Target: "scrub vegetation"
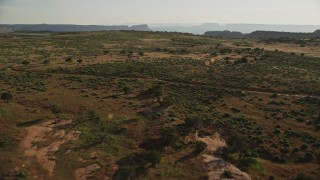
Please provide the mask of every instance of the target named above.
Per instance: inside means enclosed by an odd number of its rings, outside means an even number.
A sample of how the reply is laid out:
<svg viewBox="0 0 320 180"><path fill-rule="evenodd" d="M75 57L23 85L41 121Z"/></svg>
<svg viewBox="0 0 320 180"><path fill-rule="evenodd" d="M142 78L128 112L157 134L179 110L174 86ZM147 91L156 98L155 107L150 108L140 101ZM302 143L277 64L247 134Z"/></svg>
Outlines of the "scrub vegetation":
<svg viewBox="0 0 320 180"><path fill-rule="evenodd" d="M221 158L245 172L253 179L306 179L319 177L320 141L320 59L311 55L269 50L263 49L256 40L223 39L179 33L118 31L103 32L61 33L12 33L0 35L0 179L10 178L21 179L43 178L49 176L54 179L71 179L83 177L97 179L102 179L106 176L112 179L195 179L208 178L208 173L213 170L204 160L212 144L198 139L211 138L217 132L225 141L227 145L219 150ZM31 140L33 149L45 154L46 163L34 156L22 146ZM235 178L237 174L225 168L221 173L222 178ZM32 140L28 139L37 129L43 136ZM308 39L303 39L304 45L311 48L315 43L308 43ZM281 42L291 45L291 41Z"/></svg>

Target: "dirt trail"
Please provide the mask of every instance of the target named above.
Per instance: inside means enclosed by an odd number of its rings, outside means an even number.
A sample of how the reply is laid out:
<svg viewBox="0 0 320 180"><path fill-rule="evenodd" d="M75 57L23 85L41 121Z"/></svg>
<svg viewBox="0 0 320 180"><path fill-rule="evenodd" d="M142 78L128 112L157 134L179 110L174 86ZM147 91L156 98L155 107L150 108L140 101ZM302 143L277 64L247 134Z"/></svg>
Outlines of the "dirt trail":
<svg viewBox="0 0 320 180"><path fill-rule="evenodd" d="M68 45L70 41L71 40L67 40L65 43L65 45L60 49L53 53L49 56L49 59L53 58L56 54L61 52L66 49L66 48Z"/></svg>
<svg viewBox="0 0 320 180"><path fill-rule="evenodd" d="M207 148L205 152L202 156L205 163L207 163L209 171L208 175L208 179L211 180L217 180L224 179L222 176L225 170L227 170L231 172L233 176L233 179L246 180L251 180L250 176L247 173L243 172L233 165L223 160L220 155L221 155L221 149L226 146L224 139L223 140L217 132L213 136L209 137L199 138L197 134L196 135L196 139L203 142L207 144Z"/></svg>
<svg viewBox="0 0 320 180"><path fill-rule="evenodd" d="M22 140L21 145L24 151L24 154L28 157L35 157L44 169L48 171L49 176L53 177L56 163L54 154L58 151L61 146L66 142L78 139L80 132L74 131L67 132L64 130L56 130L55 128L59 126L63 126L71 123L71 120L66 120L52 119L42 123L31 126L26 128L27 133L24 139Z"/></svg>

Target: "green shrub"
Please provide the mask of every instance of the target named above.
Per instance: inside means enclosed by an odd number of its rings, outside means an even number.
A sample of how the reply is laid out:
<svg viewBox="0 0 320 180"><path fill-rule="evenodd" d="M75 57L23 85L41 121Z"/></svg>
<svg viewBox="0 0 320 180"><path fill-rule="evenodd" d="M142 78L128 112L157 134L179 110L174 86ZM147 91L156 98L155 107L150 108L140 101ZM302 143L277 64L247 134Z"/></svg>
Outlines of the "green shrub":
<svg viewBox="0 0 320 180"><path fill-rule="evenodd" d="M179 54L189 54L191 52L189 50L185 49L180 49L179 52Z"/></svg>
<svg viewBox="0 0 320 180"><path fill-rule="evenodd" d="M221 116L224 118L230 118L232 116L228 113L225 113Z"/></svg>
<svg viewBox="0 0 320 180"><path fill-rule="evenodd" d="M104 55L106 55L110 53L110 51L106 50L103 51Z"/></svg>
<svg viewBox="0 0 320 180"><path fill-rule="evenodd" d="M126 51L125 50L121 50L120 53L121 55L125 55L126 53Z"/></svg>
<svg viewBox="0 0 320 180"><path fill-rule="evenodd" d="M306 152L304 158L304 162L311 162L314 158L314 154L311 152Z"/></svg>
<svg viewBox="0 0 320 180"><path fill-rule="evenodd" d="M242 158L239 163L240 167L244 168L242 169L246 169L248 168L256 165L257 163L258 165L258 162L255 158L251 157L244 157L246 158Z"/></svg>
<svg viewBox="0 0 320 180"><path fill-rule="evenodd" d="M42 82L38 81L39 82L36 82L32 88L33 89L39 91L46 91L47 89L46 85Z"/></svg>
<svg viewBox="0 0 320 180"><path fill-rule="evenodd" d="M201 141L197 141L195 145L194 153L198 154L202 152L207 148L207 144Z"/></svg>
<svg viewBox="0 0 320 180"><path fill-rule="evenodd" d="M168 107L174 104L174 98L172 96L168 96L166 97L161 101L160 105L163 107Z"/></svg>
<svg viewBox="0 0 320 180"><path fill-rule="evenodd" d="M153 164L151 165L155 165L160 163L161 159L161 153L159 151L153 150L151 151L147 151L144 156L144 159L148 162Z"/></svg>
<svg viewBox="0 0 320 180"><path fill-rule="evenodd" d="M306 151L304 150L308 149L308 145L306 144L302 144L300 147L300 151Z"/></svg>
<svg viewBox="0 0 320 180"><path fill-rule="evenodd" d="M248 59L246 57L242 57L236 62L243 64L248 63Z"/></svg>
<svg viewBox="0 0 320 180"><path fill-rule="evenodd" d="M276 135L281 134L281 132L279 128L276 128L271 132Z"/></svg>
<svg viewBox="0 0 320 180"><path fill-rule="evenodd" d="M43 61L43 64L47 64L46 65L50 64L50 60L47 60L47 59Z"/></svg>
<svg viewBox="0 0 320 180"><path fill-rule="evenodd" d="M66 62L72 62L73 61L72 56L71 58L70 56L66 58L65 61Z"/></svg>
<svg viewBox="0 0 320 180"><path fill-rule="evenodd" d="M127 54L127 55L129 58L133 56L134 53L131 49Z"/></svg>
<svg viewBox="0 0 320 180"><path fill-rule="evenodd" d="M234 113L240 113L242 111L240 109L236 108L231 108L231 111Z"/></svg>
<svg viewBox="0 0 320 180"><path fill-rule="evenodd" d="M233 179L233 175L231 171L229 170L224 170L223 174L222 175L223 178L232 179Z"/></svg>
<svg viewBox="0 0 320 180"><path fill-rule="evenodd" d="M278 96L278 94L274 93L269 97L272 98L277 98Z"/></svg>
<svg viewBox="0 0 320 180"><path fill-rule="evenodd" d="M125 94L129 94L131 91L132 90L128 87L123 87L123 89L122 89L124 93Z"/></svg>
<svg viewBox="0 0 320 180"><path fill-rule="evenodd" d="M279 155L274 155L273 158L273 162L280 163L286 163L287 161L288 160L284 157Z"/></svg>
<svg viewBox="0 0 320 180"><path fill-rule="evenodd" d="M299 152L299 147L298 149L297 147L293 149L292 152L292 153L296 153Z"/></svg>
<svg viewBox="0 0 320 180"><path fill-rule="evenodd" d="M180 137L176 129L172 127L168 127L168 128L163 129L161 133L160 141L163 146L175 146L178 141L179 141Z"/></svg>
<svg viewBox="0 0 320 180"><path fill-rule="evenodd" d="M140 56L144 56L144 52L140 51L139 54Z"/></svg>
<svg viewBox="0 0 320 180"><path fill-rule="evenodd" d="M228 148L227 151L231 153L239 153L239 159L240 161L243 157L245 152L248 148L248 140L245 136L239 135L234 135L230 137L229 137L227 141Z"/></svg>
<svg viewBox="0 0 320 180"><path fill-rule="evenodd" d="M0 132L0 150L2 148L6 148L7 147L11 144L12 140L10 137L5 134L4 134Z"/></svg>
<svg viewBox="0 0 320 180"><path fill-rule="evenodd" d="M215 51L210 54L212 57L215 57L219 54Z"/></svg>
<svg viewBox="0 0 320 180"><path fill-rule="evenodd" d="M23 60L21 64L26 66L27 65L31 64L30 63L28 60L24 60L24 62Z"/></svg>
<svg viewBox="0 0 320 180"><path fill-rule="evenodd" d="M223 48L219 50L219 53L222 54L228 54L232 53L232 49L227 48Z"/></svg>
<svg viewBox="0 0 320 180"><path fill-rule="evenodd" d="M57 105L53 105L51 108L52 113L57 114L61 113L61 110Z"/></svg>
<svg viewBox="0 0 320 180"><path fill-rule="evenodd" d="M13 96L10 92L6 92L1 94L1 99L7 101L7 102L13 98Z"/></svg>
<svg viewBox="0 0 320 180"><path fill-rule="evenodd" d="M163 87L160 85L156 85L152 86L152 87L148 89L148 93L153 96L156 97L161 97L163 94Z"/></svg>
<svg viewBox="0 0 320 180"><path fill-rule="evenodd" d="M186 118L185 121L185 126L189 128L199 129L202 128L203 122L201 118L202 117L196 116L190 116Z"/></svg>
<svg viewBox="0 0 320 180"><path fill-rule="evenodd" d="M312 177L307 175L303 173L299 173L295 179L293 180L313 180L313 178Z"/></svg>
<svg viewBox="0 0 320 180"><path fill-rule="evenodd" d="M5 109L1 108L0 109L0 117L3 117L7 115L7 111Z"/></svg>
<svg viewBox="0 0 320 180"><path fill-rule="evenodd" d="M113 179L118 180L131 180L136 179L136 172L135 167L134 167L128 166L130 167L123 167L117 170L115 175L114 175Z"/></svg>

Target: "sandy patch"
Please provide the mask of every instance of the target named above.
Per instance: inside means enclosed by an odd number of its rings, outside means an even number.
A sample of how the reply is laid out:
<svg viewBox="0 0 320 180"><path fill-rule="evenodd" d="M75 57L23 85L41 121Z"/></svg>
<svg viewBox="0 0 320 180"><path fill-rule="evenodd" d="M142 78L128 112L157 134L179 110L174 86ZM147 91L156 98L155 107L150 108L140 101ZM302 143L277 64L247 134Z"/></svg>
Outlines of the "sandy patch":
<svg viewBox="0 0 320 180"><path fill-rule="evenodd" d="M51 137L47 135L51 132L55 131L55 127L69 124L73 121L70 121L53 119L42 123L31 126L26 128L27 132L26 136L21 143L21 146L24 150L24 154L28 157L35 157L43 167L43 168L47 170L50 176L54 176L54 170L56 163L54 154L56 153L63 144L69 141L78 139L80 132L73 131L67 132L64 130L60 130L54 133ZM52 143L46 146L42 147L38 147L36 143L43 143L47 141L51 141Z"/></svg>
<svg viewBox="0 0 320 180"><path fill-rule="evenodd" d="M97 164L93 164L84 168L81 168L75 171L75 176L76 180L87 180L88 178L93 176L95 172L99 170L101 167Z"/></svg>

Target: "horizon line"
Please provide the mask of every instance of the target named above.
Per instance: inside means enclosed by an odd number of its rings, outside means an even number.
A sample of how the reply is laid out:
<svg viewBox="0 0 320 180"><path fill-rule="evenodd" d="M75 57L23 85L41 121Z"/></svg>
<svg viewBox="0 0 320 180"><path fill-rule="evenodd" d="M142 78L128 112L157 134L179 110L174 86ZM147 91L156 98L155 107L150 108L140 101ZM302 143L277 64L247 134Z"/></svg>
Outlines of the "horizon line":
<svg viewBox="0 0 320 180"><path fill-rule="evenodd" d="M104 24L80 24L74 23L76 24L70 23L0 23L0 25L88 25L99 26L118 25L143 25L162 24L164 25L169 24L186 25L198 25L213 24L217 24L221 26L230 25L230 24L249 25L286 25L291 26L289 25L304 26L320 26L320 24L282 24L274 23L276 24L270 23L226 23L210 22L192 23L193 22L187 23L172 22L164 23L154 23L150 22L152 23L122 23Z"/></svg>

